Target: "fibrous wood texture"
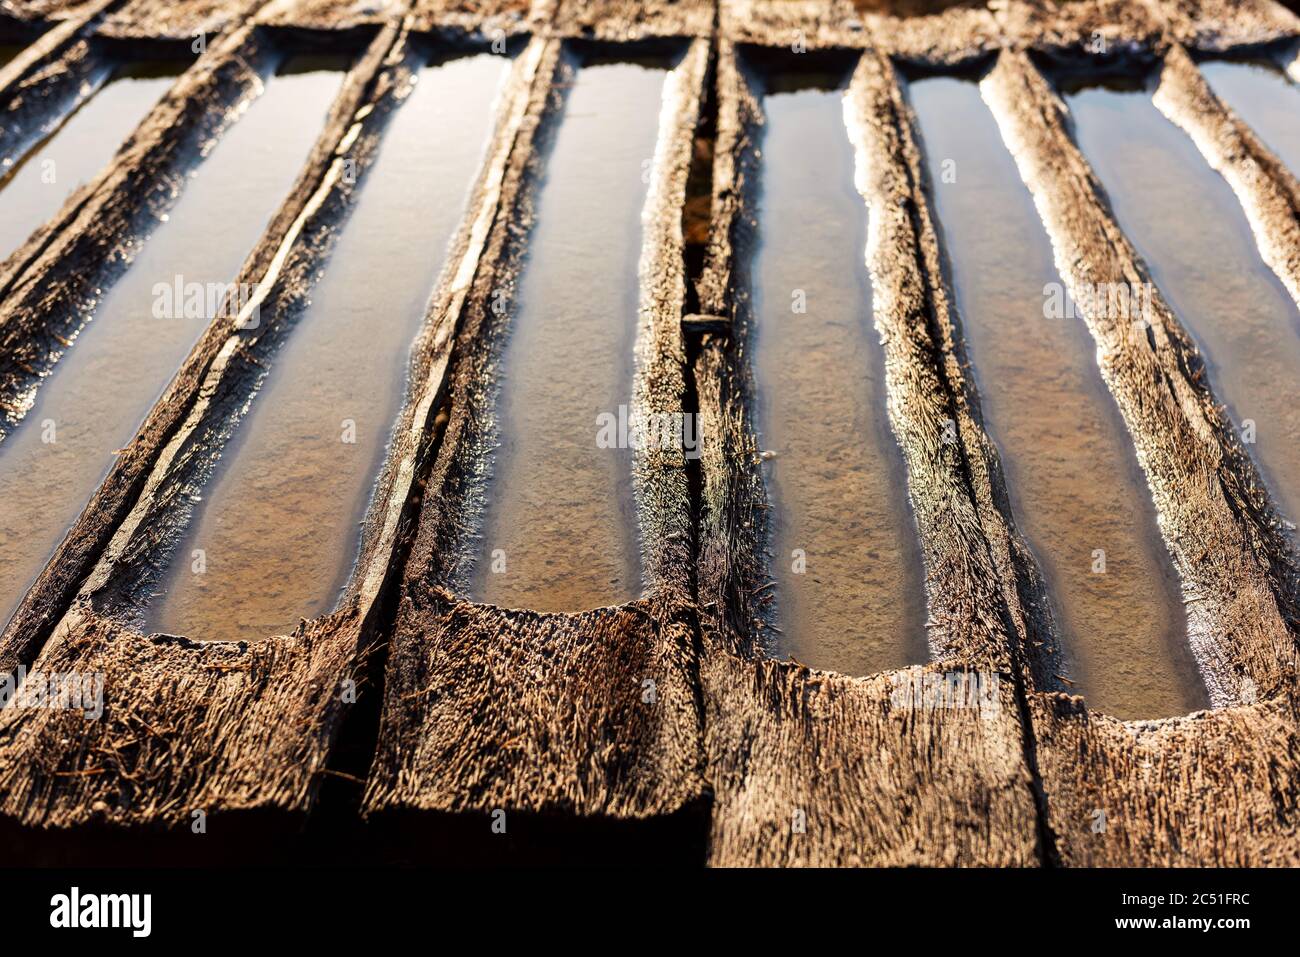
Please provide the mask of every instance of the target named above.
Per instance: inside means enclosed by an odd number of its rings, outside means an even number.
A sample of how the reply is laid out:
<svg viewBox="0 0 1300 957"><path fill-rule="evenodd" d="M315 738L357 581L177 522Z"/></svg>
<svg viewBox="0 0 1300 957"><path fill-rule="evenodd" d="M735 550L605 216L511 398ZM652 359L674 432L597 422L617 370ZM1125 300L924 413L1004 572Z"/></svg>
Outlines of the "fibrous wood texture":
<svg viewBox="0 0 1300 957"><path fill-rule="evenodd" d="M345 813L410 857L410 836L433 834L435 854L504 821L506 859L526 844L553 860L637 853L723 865L1297 865L1297 592L1294 541L1199 369L1205 361L1160 294L1143 328L1084 310L1103 374L1136 447L1185 596L1191 642L1216 710L1156 721L1118 722L1064 692L1044 580L1016 528L995 446L986 433L941 250L901 65L982 71L981 89L1042 217L1066 286L1150 280L1072 137L1043 64L1161 64L1156 103L1235 189L1267 261L1300 303L1296 178L1206 86L1195 57L1300 37L1297 18L1269 0L906 2L831 0L495 0L3 3L0 15L38 40L0 71L0 150L18 154L30 122L91 93L105 42L205 39L204 52L101 173L0 268L0 396L7 425L19 420L97 291L129 268L131 244L169 209L193 154L222 134L278 50L325 43L359 53L303 172L237 278L263 289L261 330L214 320L0 637L0 674L22 667L103 677L104 716L10 706L0 712L0 820L39 847L48 834L184 832L194 811L308 827L320 816L322 781L343 779L355 794ZM126 598L150 579L156 547L186 521L185 497L200 487L328 253L354 195L342 164L368 165L427 42L475 50L508 39L515 59L491 143L411 358L409 390L365 525L358 572L336 612L252 645L140 634L130 626ZM752 623L766 575L766 510L745 348L762 132L763 58L838 49L857 57L845 113L865 216L875 324L885 356L890 424L906 458L908 495L925 559L930 664L858 679L772 659ZM668 82L643 224L634 404L645 413L699 412L702 458L657 448L634 460L644 596L627 604L565 616L467 602L461 589L490 400L483 380L508 332L499 297L516 295L558 107L584 53L671 49L681 57ZM361 757L342 771L340 739L356 728Z"/></svg>

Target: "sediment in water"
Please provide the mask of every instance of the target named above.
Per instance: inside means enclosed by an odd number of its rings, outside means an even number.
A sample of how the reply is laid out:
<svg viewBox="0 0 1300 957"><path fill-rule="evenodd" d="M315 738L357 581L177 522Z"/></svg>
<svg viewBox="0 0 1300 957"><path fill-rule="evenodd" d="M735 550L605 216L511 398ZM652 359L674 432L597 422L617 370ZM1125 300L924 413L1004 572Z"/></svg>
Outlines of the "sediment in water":
<svg viewBox="0 0 1300 957"><path fill-rule="evenodd" d="M192 172L181 197L162 225L144 242L124 276L103 294L88 324L79 331L37 389L34 405L0 444L0 565L3 569L2 608L5 621L85 505L210 320L217 318L208 311L222 302L244 259L288 190L319 129L340 75L326 72L269 78L267 89Z"/></svg>
<svg viewBox="0 0 1300 957"><path fill-rule="evenodd" d="M858 676L925 660L923 578L902 459L888 421L881 349L873 326L870 282L864 259L867 211L854 188L854 156L843 118L847 71L817 78L790 74L768 76L762 102L765 118L758 199L758 249L752 264L744 266L753 295L749 353L754 375L756 420L770 502L771 574L776 582L773 651L814 667Z"/></svg>
<svg viewBox="0 0 1300 957"><path fill-rule="evenodd" d="M1096 365L1094 342L1054 268L1050 243L973 80L936 76L910 84L909 93L924 141L930 187L988 429L999 446L1013 509L1046 577L1061 640L1076 666L1073 677L1093 708L1125 719L1182 715L1206 706L1206 696L1187 642L1179 584L1160 535L1150 497L1123 421Z"/></svg>
<svg viewBox="0 0 1300 957"><path fill-rule="evenodd" d="M1152 279L1203 350L1211 383L1225 403L1242 440L1277 496L1285 516L1294 522L1300 517L1300 406L1285 385L1300 376L1300 312L1275 275L1262 261L1247 220L1226 182L1206 163L1191 139L1159 113L1144 85L1068 85L1066 95L1079 143L1106 189L1119 222L1151 270Z"/></svg>
<svg viewBox="0 0 1300 957"><path fill-rule="evenodd" d="M412 341L419 330L449 242L457 228L491 124L505 60L482 54L427 66L385 131L375 165L369 170L309 305L274 358L249 412L222 455L222 464L204 489L191 529L173 553L171 568L146 617L150 630L207 639L254 640L293 631L300 618L316 618L332 610L353 571L371 491L386 454L395 418L403 402Z"/></svg>
<svg viewBox="0 0 1300 957"><path fill-rule="evenodd" d="M537 217L500 364L496 414L498 442L490 464L481 545L469 594L485 603L544 611L572 611L621 603L638 595L641 588L632 470L636 444L654 437L633 415L632 390L639 303L638 265L642 247L641 215L648 183L645 173L654 156L667 62L595 62L579 66L561 116L538 200Z"/></svg>
<svg viewBox="0 0 1300 957"><path fill-rule="evenodd" d="M36 229L56 214L69 194L101 170L182 71L177 67L139 65L134 70L129 66L118 67L105 85L68 116L51 116L43 139L4 170L0 180L0 261L9 255Z"/></svg>

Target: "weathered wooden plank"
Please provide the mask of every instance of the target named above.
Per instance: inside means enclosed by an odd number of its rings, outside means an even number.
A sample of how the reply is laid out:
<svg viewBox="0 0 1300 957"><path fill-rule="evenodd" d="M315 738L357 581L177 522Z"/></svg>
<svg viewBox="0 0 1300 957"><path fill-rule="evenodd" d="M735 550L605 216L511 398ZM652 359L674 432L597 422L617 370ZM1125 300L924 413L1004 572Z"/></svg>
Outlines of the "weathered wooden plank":
<svg viewBox="0 0 1300 957"><path fill-rule="evenodd" d="M488 37L540 31L553 14L552 0L416 0L413 9L416 30L458 30Z"/></svg>
<svg viewBox="0 0 1300 957"><path fill-rule="evenodd" d="M1079 0L1075 2L1058 3L1053 0L1012 0L996 12L1007 48L1030 49L1064 57L1094 57L1131 55L1154 49L1160 43L1162 24L1148 3L1132 3L1125 0Z"/></svg>
<svg viewBox="0 0 1300 957"><path fill-rule="evenodd" d="M1227 180L1244 208L1262 255L1296 301L1300 304L1300 182L1247 125L1219 100L1184 48L1176 44L1166 51L1153 101L1160 110L1191 137L1208 163Z"/></svg>
<svg viewBox="0 0 1300 957"><path fill-rule="evenodd" d="M263 14L266 22L277 26L319 30L345 30L381 23L405 9L410 11L412 31L492 38L500 34L511 35L535 31L546 24L554 14L553 0L413 0L375 0L361 4L348 0L273 0Z"/></svg>
<svg viewBox="0 0 1300 957"><path fill-rule="evenodd" d="M98 35L113 37L192 40L217 34L256 12L258 8L266 6L268 0L260 0L252 5L232 3L227 0L129 0L104 18L97 31Z"/></svg>
<svg viewBox="0 0 1300 957"><path fill-rule="evenodd" d="M389 664L380 745L367 787L367 814L373 818L410 816L414 811L482 815L486 832L492 811L635 820L676 813L701 799L697 716L692 685L692 638L688 620L672 621L672 610L654 599L577 614L541 614L458 601L443 592L413 585L405 593Z"/></svg>
<svg viewBox="0 0 1300 957"><path fill-rule="evenodd" d="M988 54L999 45L999 28L993 14L974 5L938 3L864 4L848 0L720 0L720 35L730 41L790 49L870 48L886 51L908 59L935 64L957 64Z"/></svg>
<svg viewBox="0 0 1300 957"><path fill-rule="evenodd" d="M178 81L99 177L71 194L60 213L9 258L0 277L0 399L12 419L24 414L39 381L33 374L58 360L101 291L127 268L135 239L148 233L173 203L188 169L188 158L220 135L235 110L256 94L273 48L249 25L221 39ZM57 620L135 494L151 459L144 447L134 445L122 455L76 531L72 532L0 637L0 670L5 672L30 661Z"/></svg>
<svg viewBox="0 0 1300 957"><path fill-rule="evenodd" d="M1044 821L1062 865L1255 865L1295 863L1297 777L1290 758L1297 729L1294 695L1296 664L1293 555L1254 468L1198 372L1202 359L1156 290L1145 326L1108 315L1092 301L1083 316L1098 344L1098 363L1133 437L1160 515L1161 529L1183 582L1192 647L1218 710L1151 722L1122 722L1086 709L1081 699L1031 693L1028 698L1034 749L1045 796ZM1052 239L1058 268L1077 303L1086 300L1074 290L1089 282L1149 283L1147 269L1110 215L1095 178L1067 134L1063 108L1044 79L1022 53L1006 52L981 85Z"/></svg>
<svg viewBox="0 0 1300 957"><path fill-rule="evenodd" d="M33 132L51 112L69 111L99 86L105 72L100 51L87 39L99 17L119 0L95 0L76 15L47 31L0 69L0 159L13 163L31 143Z"/></svg>
<svg viewBox="0 0 1300 957"><path fill-rule="evenodd" d="M555 16L551 26L557 35L578 36L613 42L637 41L653 37L675 36L682 37L706 37L712 34L715 16L715 0L552 0L555 4Z"/></svg>
<svg viewBox="0 0 1300 957"><path fill-rule="evenodd" d="M97 0L0 0L0 14L22 21L37 22L57 22L72 19L81 19L90 7L100 6Z"/></svg>
<svg viewBox="0 0 1300 957"><path fill-rule="evenodd" d="M1141 3L1129 3L1122 0L1074 0L1062 4L1051 0L1014 0L994 10L1006 47L1031 49L1059 56L1113 57L1154 51L1170 40L1198 50L1217 51L1272 42L1300 34L1300 20L1272 0L1250 0L1240 3L1217 0L1145 0Z"/></svg>
<svg viewBox="0 0 1300 957"><path fill-rule="evenodd" d="M716 866L1035 866L1040 859L1033 785L1025 760L1018 704L1010 681L991 686L976 698L930 693L939 688L969 688L988 674L933 665L859 679L812 671L794 663L748 659L715 649L703 659L710 782L715 794L708 861Z"/></svg>
<svg viewBox="0 0 1300 957"><path fill-rule="evenodd" d="M765 46L793 48L798 43L810 48L842 47L862 47L871 40L864 19L850 0L785 0L720 0L719 23L721 37L733 43L751 43Z"/></svg>
<svg viewBox="0 0 1300 957"><path fill-rule="evenodd" d="M1204 361L1151 280L1146 267L1109 213L1095 177L1069 136L1062 106L1048 84L1023 53L1005 52L980 86L1049 232L1059 271L1097 342L1100 369L1122 412L1154 496L1162 532L1181 578L1188 611L1190 640L1214 705L1248 703L1280 692L1294 680L1298 649L1287 623L1296 621L1293 560L1283 527L1252 464L1221 407L1198 372ZM1151 288L1151 305L1142 323L1114 314L1087 290L1104 282Z"/></svg>
<svg viewBox="0 0 1300 957"><path fill-rule="evenodd" d="M661 126L650 171L650 183L642 217L643 239L639 270L641 281L632 414L669 422L687 412L687 359L681 324L687 296L683 214L705 84L709 72L710 44L704 40L693 41L679 66L669 74L665 86L665 113L672 118ZM652 593L671 597L675 606L693 604L693 527L685 448L653 442L635 454L634 475L640 502L639 518L643 573Z"/></svg>
<svg viewBox="0 0 1300 957"><path fill-rule="evenodd" d="M260 14L265 23L276 26L318 30L347 30L384 24L412 9L412 0L372 0L360 4L352 0L271 0Z"/></svg>
<svg viewBox="0 0 1300 957"><path fill-rule="evenodd" d="M927 65L959 66L988 56L1004 42L997 19L991 9L977 4L953 3L921 3L915 14L909 11L910 3L904 2L897 4L886 4L887 9L897 9L897 15L880 14L869 16L867 20L874 48L889 53L897 58Z"/></svg>
<svg viewBox="0 0 1300 957"><path fill-rule="evenodd" d="M1216 51L1277 41L1300 34L1300 20L1271 0L1254 0L1241 4L1215 0L1146 0L1140 4L1119 0L1019 0L989 5L937 2L892 2L864 3L853 0L720 0L720 35L734 42L792 49L876 49L919 64L955 66L978 59L1004 47L1031 49L1064 57L1129 55L1158 48L1167 36L1192 48Z"/></svg>
<svg viewBox="0 0 1300 957"><path fill-rule="evenodd" d="M107 11L111 10L123 0L93 0L75 9L75 15L61 21L22 51L0 71L0 95L7 96L14 81L56 56L76 40ZM13 10L12 14L21 18L21 12Z"/></svg>
<svg viewBox="0 0 1300 957"><path fill-rule="evenodd" d="M1295 699L1285 694L1269 701L1149 722L1123 722L1084 708L1082 700L1061 695L1031 695L1030 705L1039 765L1047 794L1046 815L1062 865L1079 867L1118 866L1159 867L1296 866L1300 859L1300 771L1296 759L1300 736Z"/></svg>
<svg viewBox="0 0 1300 957"><path fill-rule="evenodd" d="M1205 51L1297 33L1291 16L1260 0L960 6L722 0L709 262L687 342L682 222L709 44L699 38L673 80L671 122L659 141L646 215L635 403L647 412L680 413L696 388L705 454L700 464L698 558L693 558L689 466L678 449L652 449L636 462L648 597L616 608L558 616L460 600L448 557L463 547L466 470L481 451L476 440L484 363L491 362L500 292L513 296L532 216L543 136L566 73L561 37L621 41L714 32L714 3L272 0L257 23L340 31L386 25L337 102L295 190L242 270L240 281L260 284L265 314L292 313L328 248L334 214L349 195L341 164L369 162L394 92L411 70L406 30L479 39L532 31L539 35L519 58L483 177L432 303L351 594L336 613L252 646L140 635L118 621L119 591L146 577L151 550L274 345L275 324L249 334L219 320L203 338L0 640L0 666L103 675L108 706L103 721L85 722L79 713L11 708L0 716L0 815L11 824L184 827L195 809L232 815L301 815L310 807L350 711L348 682L366 684L376 630L394 616L380 734L364 800L369 821L401 839L483 829L504 811L512 839L629 845L629 834L656 835L671 856L690 857L707 845L713 864L1297 864L1294 559L1246 456L1196 375L1199 357L1162 303L1148 338L1102 317L1088 317L1107 373L1142 455L1185 584L1201 666L1213 675L1221 711L1128 724L1085 710L1078 699L1043 693L1055 685L1051 625L1041 579L1007 512L996 451L983 431L923 189L915 133L890 57L954 66L1007 46L1059 54L1155 54L1172 41ZM750 625L753 591L763 584L763 493L741 347L761 106L737 62L736 44L870 50L861 59L848 102L860 187L869 215L875 321L887 351L891 422L905 450L912 502L923 537L935 664L857 679L756 657ZM125 262L112 259L138 227L135 207L166 209L149 190L169 187L182 145L215 136L254 78L267 38L220 3L132 0L105 21L105 35L175 37L230 26L120 153L116 168L74 196L54 223L3 268L0 386L19 396L31 375L6 366L53 357L83 295ZM1055 102L1026 57L1005 53L983 86L1050 231L1067 283L1141 279L1146 273L1109 216ZM1156 100L1230 179L1272 264L1296 296L1295 181L1215 99L1185 53L1173 47Z"/></svg>
<svg viewBox="0 0 1300 957"><path fill-rule="evenodd" d="M757 162L763 115L760 101L741 71L735 43L724 39L719 44L714 88L717 122L711 172L709 231L704 270L695 285L702 312L727 320L728 336L704 334L692 368L699 413L701 489L698 508L697 593L702 623L725 648L743 656L753 655L760 645L754 641L755 593L764 583L762 526L765 521L766 498L749 395L750 371L726 339L745 330L736 320L746 320L740 310L749 295L743 264L753 252L756 232L753 196L758 184Z"/></svg>
<svg viewBox="0 0 1300 957"><path fill-rule="evenodd" d="M174 514L169 508L212 445L231 402L246 402L259 352L273 339L276 323L267 320L247 335L238 318L225 315L210 327L24 603L6 635L5 660L23 664L40 645L45 620L59 621L32 664L33 671L104 675L105 719L68 728L69 712L8 707L0 715L0 813L21 824L65 827L103 820L122 826L177 824L196 806L215 813L263 809L302 815L312 801L336 734L362 681L374 610L399 529L391 509L378 509L367 535L369 570L337 613L301 626L296 634L250 645L226 643L204 644L167 636L144 636L115 622L115 586L125 579L137 584L148 568L150 547ZM406 34L395 21L379 35L347 79L300 179L246 263L239 281L257 284L268 315L288 314L305 296L350 185L343 172L348 162L363 170L372 157L395 90L420 58L406 49ZM428 387L416 390L383 487L391 499L405 502L418 452L411 444L416 421L432 404ZM84 578L86 583L66 616L59 608ZM246 47L236 34L225 50L236 55ZM152 764L163 753L165 769Z"/></svg>
<svg viewBox="0 0 1300 957"><path fill-rule="evenodd" d="M1221 52L1237 47L1259 46L1300 35L1300 18L1274 0L1148 0L1162 19L1170 39L1191 49L1207 52Z"/></svg>
<svg viewBox="0 0 1300 957"><path fill-rule="evenodd" d="M858 156L858 184L869 211L868 263L872 275L875 321L885 348L891 423L905 450L910 494L922 538L931 611L930 643L938 664L858 680L755 657L753 598L764 583L763 536L765 500L753 433L748 374L735 341L705 333L695 365L703 445L699 581L705 651L701 664L709 779L715 793L710 858L714 864L1035 864L1040 858L1035 792L1015 688L1031 676L1030 662L1051 660L1028 640L1047 642L1045 623L1027 615L1024 593L1036 572L1010 522L995 505L999 473L960 362L956 321L942 284L937 241L922 189L915 135L893 68L886 58L866 52L858 64L847 101L848 132ZM742 344L750 327L747 260L754 247L754 198L763 109L732 44L723 40L718 69L718 135L713 172L713 229L706 272L699 286L700 306L709 315L732 315L732 337ZM915 691L951 679L997 686L984 713Z"/></svg>
<svg viewBox="0 0 1300 957"><path fill-rule="evenodd" d="M217 817L273 811L280 816L305 813L323 771L330 745L347 710L345 682L355 677L356 651L337 636L361 631L356 603L294 635L249 645L142 636L100 617L73 613L34 665L33 675L72 674L103 682L104 714L91 721L81 711L12 705L0 711L0 825L61 830L89 825L187 831L196 809Z"/></svg>
<svg viewBox="0 0 1300 957"><path fill-rule="evenodd" d="M647 599L580 614L540 614L471 603L454 596L457 557L467 546L465 482L481 456L482 369L499 345L527 246L543 152L539 138L549 126L575 68L560 39L551 40L494 209L495 221L481 257L461 270L472 287L455 309L464 309L445 431L429 478L389 651L380 736L365 799L366 816L381 827L425 828L481 816L486 834L490 813L569 818L588 837L612 832L620 843L645 830L668 827L672 844L697 831L704 791L694 681L694 634L689 602L689 502L682 450L666 450L638 462ZM645 207L639 340L655 354L638 368L634 404L643 409L681 411L685 385L680 321L685 294L681 208L708 61L708 42L696 41L667 80L666 103Z"/></svg>
<svg viewBox="0 0 1300 957"><path fill-rule="evenodd" d="M80 39L67 46L55 56L42 60L40 65L16 76L0 95L7 104L0 130L0 159L10 166L17 164L40 139L48 125L70 114L98 90L108 75L110 67L100 48L89 39Z"/></svg>
<svg viewBox="0 0 1300 957"><path fill-rule="evenodd" d="M872 275L874 318L885 352L890 419L907 463L909 495L920 533L926 563L930 645L935 659L1003 672L1032 670L1035 687L1054 687L1053 674L1059 672L1041 575L1006 511L1007 495L995 446L983 428L974 387L966 369L956 308L945 288L937 233L924 191L917 135L895 71L887 58L869 52L862 57L849 92L849 129L858 157L858 185L869 210L867 261Z"/></svg>

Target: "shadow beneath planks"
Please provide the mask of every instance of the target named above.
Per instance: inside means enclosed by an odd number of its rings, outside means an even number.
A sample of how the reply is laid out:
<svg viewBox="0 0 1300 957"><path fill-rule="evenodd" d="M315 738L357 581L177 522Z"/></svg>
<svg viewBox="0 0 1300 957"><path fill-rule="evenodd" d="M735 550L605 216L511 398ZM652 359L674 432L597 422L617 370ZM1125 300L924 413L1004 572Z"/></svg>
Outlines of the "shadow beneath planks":
<svg viewBox="0 0 1300 957"><path fill-rule="evenodd" d="M276 810L215 813L204 821L205 832L195 834L192 823L165 830L153 826L124 828L100 824L66 828L36 829L19 827L10 819L0 820L0 842L10 863L34 867L327 867L352 866L453 867L623 867L700 867L706 862L710 815L709 803L703 797L673 813L644 819L576 818L568 815L509 811L504 834L493 830L494 818L487 813L404 812L369 823L332 819L323 807L310 819Z"/></svg>

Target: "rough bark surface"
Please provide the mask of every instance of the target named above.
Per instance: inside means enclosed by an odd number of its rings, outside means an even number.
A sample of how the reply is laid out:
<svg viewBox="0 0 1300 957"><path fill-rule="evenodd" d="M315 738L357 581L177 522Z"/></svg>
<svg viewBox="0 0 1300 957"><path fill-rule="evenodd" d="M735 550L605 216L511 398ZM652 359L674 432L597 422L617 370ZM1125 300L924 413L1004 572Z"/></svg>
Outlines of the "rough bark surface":
<svg viewBox="0 0 1300 957"><path fill-rule="evenodd" d="M814 671L794 663L738 657L716 648L703 660L710 780L714 793L709 859L713 866L1035 866L1039 861L1036 811L1030 775L1025 764L1020 720L1012 684L1002 683L985 708L947 706L913 690L925 687L925 675L942 682L955 673L935 665L860 679Z"/></svg>
<svg viewBox="0 0 1300 957"><path fill-rule="evenodd" d="M1123 0L1083 0L1060 2L1052 0L1012 0L997 12L1007 47L1041 51L1063 59L1091 56L1101 57L1134 54L1158 44L1162 25L1147 5Z"/></svg>
<svg viewBox="0 0 1300 957"><path fill-rule="evenodd" d="M863 3L852 0L720 0L720 25L722 36L732 41L795 50L802 48L873 48L936 64L955 64L987 54L997 48L1000 34L994 16L978 4L959 3Z"/></svg>
<svg viewBox="0 0 1300 957"><path fill-rule="evenodd" d="M344 712L343 681L360 677L355 646L362 624L354 603L296 635L254 643L198 643L166 636L144 636L121 629L105 619L71 615L36 666L46 673L102 675L105 692L104 716L88 721L80 710L9 707L0 712L0 817L29 827L66 828L92 824L155 828L188 827L193 809L211 813L265 811L301 818L318 786L330 745Z"/></svg>
<svg viewBox="0 0 1300 957"><path fill-rule="evenodd" d="M420 30L447 29L459 29L489 37L499 32L511 34L542 29L553 12L549 10L538 0L494 0L416 0L413 9L415 28Z"/></svg>
<svg viewBox="0 0 1300 957"><path fill-rule="evenodd" d="M1297 866L1300 862L1300 770L1296 755L1300 743L1295 698L1284 696L1265 702L1150 722L1123 722L1084 708L1081 699L1060 695L1032 695L1030 705L1040 767L1047 795L1047 818L1062 865L1075 867L1114 866Z"/></svg>
<svg viewBox="0 0 1300 957"><path fill-rule="evenodd" d="M543 615L457 601L446 595L412 586L405 595L387 679L383 729L367 792L367 810L371 816L400 811L489 812L496 808L587 817L639 818L673 813L702 798L698 726L692 685L693 653L690 623L670 620L671 611L651 601L569 615Z"/></svg>
<svg viewBox="0 0 1300 957"><path fill-rule="evenodd" d="M556 5L555 29L566 35L577 35L607 41L637 41L653 36L708 37L712 31L715 18L715 3L711 0L598 0L552 0Z"/></svg>
<svg viewBox="0 0 1300 957"><path fill-rule="evenodd" d="M1174 41L1207 52L1220 52L1236 47L1259 46L1297 35L1300 30L1300 17L1273 0L1145 0L1156 10Z"/></svg>
<svg viewBox="0 0 1300 957"><path fill-rule="evenodd" d="M652 417L673 417L684 413L687 407L686 348L681 326L686 297L683 212L710 55L708 41L694 41L665 81L666 109L660 125L648 192L642 216L639 319L636 347L637 367L633 391L634 413ZM650 593L668 596L680 607L692 604L693 525L685 449L652 444L637 453L634 465L638 510L641 565Z"/></svg>
<svg viewBox="0 0 1300 957"><path fill-rule="evenodd" d="M18 20L29 21L59 21L80 17L89 6L99 6L98 0L0 0L0 13Z"/></svg>
<svg viewBox="0 0 1300 957"><path fill-rule="evenodd" d="M258 0L251 4L232 4L226 0L188 0L178 3L167 0L128 0L106 17L98 29L98 33L106 36L136 38L194 39L200 36L213 36L265 5L269 0Z"/></svg>
<svg viewBox="0 0 1300 957"><path fill-rule="evenodd" d="M365 0L359 3L352 0L270 0L260 14L266 22L275 26L294 27L311 30L344 30L369 27L389 22L412 8L412 0Z"/></svg>

